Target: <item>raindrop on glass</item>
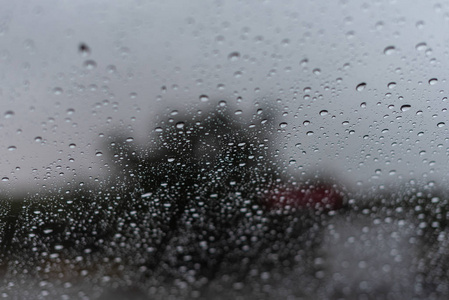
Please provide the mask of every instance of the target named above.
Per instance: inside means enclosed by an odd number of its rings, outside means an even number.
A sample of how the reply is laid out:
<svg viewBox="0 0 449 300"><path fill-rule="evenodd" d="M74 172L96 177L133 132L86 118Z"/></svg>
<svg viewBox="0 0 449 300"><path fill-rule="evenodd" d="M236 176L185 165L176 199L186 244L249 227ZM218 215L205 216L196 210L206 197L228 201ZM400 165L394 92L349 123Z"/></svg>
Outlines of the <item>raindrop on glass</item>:
<svg viewBox="0 0 449 300"><path fill-rule="evenodd" d="M95 61L93 60L88 60L84 62L84 67L89 70L91 70L95 68L96 68L97 65Z"/></svg>
<svg viewBox="0 0 449 300"><path fill-rule="evenodd" d="M9 118L13 117L15 113L12 111L7 111L4 115L5 118Z"/></svg>
<svg viewBox="0 0 449 300"><path fill-rule="evenodd" d="M367 84L365 82L361 82L363 83L358 84L356 88L357 91L363 91L366 87Z"/></svg>
<svg viewBox="0 0 449 300"><path fill-rule="evenodd" d="M437 78L434 78L430 79L428 83L431 85L435 85L438 81L438 79Z"/></svg>
<svg viewBox="0 0 449 300"><path fill-rule="evenodd" d="M90 49L85 43L81 43L79 46L79 53L82 55L80 56L87 57L90 53Z"/></svg>
<svg viewBox="0 0 449 300"><path fill-rule="evenodd" d="M228 59L231 61L237 61L240 57L240 53L238 52L233 52L228 55Z"/></svg>
<svg viewBox="0 0 449 300"><path fill-rule="evenodd" d="M206 95L201 95L199 98L201 102L208 102L209 101L209 97Z"/></svg>
<svg viewBox="0 0 449 300"><path fill-rule="evenodd" d="M388 84L388 88L391 89L395 88L396 87L396 83L395 82L391 82Z"/></svg>
<svg viewBox="0 0 449 300"><path fill-rule="evenodd" d="M401 109L402 113L403 112L410 110L411 106L412 105L407 105L409 104L405 105L402 105L400 109Z"/></svg>
<svg viewBox="0 0 449 300"><path fill-rule="evenodd" d="M394 54L395 50L395 47L393 46L389 46L384 49L384 54L386 55L390 55Z"/></svg>

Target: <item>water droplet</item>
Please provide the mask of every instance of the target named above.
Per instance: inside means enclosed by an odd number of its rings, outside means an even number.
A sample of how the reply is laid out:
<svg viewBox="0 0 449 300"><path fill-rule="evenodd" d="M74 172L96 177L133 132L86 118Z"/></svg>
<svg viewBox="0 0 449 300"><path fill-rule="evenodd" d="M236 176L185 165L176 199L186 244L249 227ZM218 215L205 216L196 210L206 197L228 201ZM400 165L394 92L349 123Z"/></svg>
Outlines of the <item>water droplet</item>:
<svg viewBox="0 0 449 300"><path fill-rule="evenodd" d="M185 125L185 123L183 122L179 122L176 124L176 128L179 129L183 129Z"/></svg>
<svg viewBox="0 0 449 300"><path fill-rule="evenodd" d="M437 128L438 126L440 128L445 126L445 123L444 122L440 122L437 124Z"/></svg>
<svg viewBox="0 0 449 300"><path fill-rule="evenodd" d="M13 117L15 113L12 111L9 111L5 112L4 116L5 118L9 118Z"/></svg>
<svg viewBox="0 0 449 300"><path fill-rule="evenodd" d="M363 91L366 87L367 84L365 82L361 82L363 83L358 84L356 88L357 91Z"/></svg>
<svg viewBox="0 0 449 300"><path fill-rule="evenodd" d="M36 141L34 142L41 142L42 141L42 137L38 136L37 137L36 136L34 140Z"/></svg>
<svg viewBox="0 0 449 300"><path fill-rule="evenodd" d="M85 43L81 43L79 46L79 51L81 55L81 56L86 57L90 54L90 49Z"/></svg>
<svg viewBox="0 0 449 300"><path fill-rule="evenodd" d="M410 109L411 107L412 109L411 105L405 104L401 106L401 111L406 111Z"/></svg>
<svg viewBox="0 0 449 300"><path fill-rule="evenodd" d="M438 79L437 78L434 78L430 79L428 83L431 85L435 85L438 81Z"/></svg>
<svg viewBox="0 0 449 300"><path fill-rule="evenodd" d="M73 148L72 149L76 147L76 144L72 143L70 145L69 143L69 148Z"/></svg>
<svg viewBox="0 0 449 300"><path fill-rule="evenodd" d="M400 109L401 109L402 113L403 112L407 111L411 109L411 105L405 104L407 105L402 105Z"/></svg>
<svg viewBox="0 0 449 300"><path fill-rule="evenodd" d="M8 149L9 151L13 151L17 149L17 147L12 145L13 146L9 146Z"/></svg>
<svg viewBox="0 0 449 300"><path fill-rule="evenodd" d="M321 70L318 68L317 68L313 70L313 73L316 75L320 75L321 74Z"/></svg>
<svg viewBox="0 0 449 300"><path fill-rule="evenodd" d="M386 55L390 55L394 54L395 50L395 47L393 46L389 46L384 49L384 54Z"/></svg>
<svg viewBox="0 0 449 300"><path fill-rule="evenodd" d="M303 122L303 126L304 125L306 126L310 124L310 121L306 120Z"/></svg>
<svg viewBox="0 0 449 300"><path fill-rule="evenodd" d="M225 107L227 104L228 103L224 100L222 100L219 102L219 106L221 107Z"/></svg>
<svg viewBox="0 0 449 300"><path fill-rule="evenodd" d="M366 108L366 102L362 102L360 105L361 108Z"/></svg>
<svg viewBox="0 0 449 300"><path fill-rule="evenodd" d="M128 137L126 140L126 142L133 142L134 140L134 138L132 137Z"/></svg>
<svg viewBox="0 0 449 300"><path fill-rule="evenodd" d="M63 89L59 87L55 87L53 90L53 93L56 95L61 95L63 93Z"/></svg>
<svg viewBox="0 0 449 300"><path fill-rule="evenodd" d="M326 110L322 110L318 113L322 116L326 116L328 113L328 111Z"/></svg>
<svg viewBox="0 0 449 300"><path fill-rule="evenodd" d="M67 115L72 115L75 111L75 109L71 108L70 108L66 111Z"/></svg>
<svg viewBox="0 0 449 300"><path fill-rule="evenodd" d="M288 124L289 123L283 122L278 125L282 128L286 128Z"/></svg>
<svg viewBox="0 0 449 300"><path fill-rule="evenodd" d="M426 50L427 46L427 44L423 42L422 43L418 43L415 48L417 49L415 50L422 51Z"/></svg>
<svg viewBox="0 0 449 300"><path fill-rule="evenodd" d="M96 68L97 65L95 61L93 60L88 60L84 62L84 67L89 70L91 70L95 68Z"/></svg>
<svg viewBox="0 0 449 300"><path fill-rule="evenodd" d="M231 61L237 61L240 57L240 53L238 52L233 52L228 55L228 59Z"/></svg>
<svg viewBox="0 0 449 300"><path fill-rule="evenodd" d="M201 95L199 98L201 102L208 102L209 101L209 97L206 95Z"/></svg>
<svg viewBox="0 0 449 300"><path fill-rule="evenodd" d="M4 182L8 182L9 180L9 178L7 177L3 177L2 180Z"/></svg>
<svg viewBox="0 0 449 300"><path fill-rule="evenodd" d="M175 158L168 158L167 160L168 162L172 162L175 161Z"/></svg>
<svg viewBox="0 0 449 300"><path fill-rule="evenodd" d="M423 28L425 24L424 21L419 21L416 23L416 27L419 29L422 29Z"/></svg>
<svg viewBox="0 0 449 300"><path fill-rule="evenodd" d="M308 136L311 136L315 133L313 131L309 131L305 134Z"/></svg>
<svg viewBox="0 0 449 300"><path fill-rule="evenodd" d="M388 84L388 88L391 89L395 88L396 87L396 83L395 82L391 82Z"/></svg>
<svg viewBox="0 0 449 300"><path fill-rule="evenodd" d="M101 152L96 152L96 154L94 155L98 156L98 157L103 155L103 153Z"/></svg>

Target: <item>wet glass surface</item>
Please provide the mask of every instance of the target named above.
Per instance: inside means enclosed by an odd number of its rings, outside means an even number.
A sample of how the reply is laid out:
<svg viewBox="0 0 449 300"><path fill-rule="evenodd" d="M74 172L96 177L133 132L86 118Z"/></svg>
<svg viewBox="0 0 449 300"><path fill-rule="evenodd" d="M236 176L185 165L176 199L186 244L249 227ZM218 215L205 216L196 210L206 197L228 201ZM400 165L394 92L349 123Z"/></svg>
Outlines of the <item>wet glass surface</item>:
<svg viewBox="0 0 449 300"><path fill-rule="evenodd" d="M449 294L448 190L447 81L447 72L449 3L433 1L384 1L364 2L344 0L330 3L325 1L248 2L238 1L187 2L177 1L145 1L10 2L0 14L0 102L0 153L1 157L0 192L0 297L16 299L446 299Z"/></svg>

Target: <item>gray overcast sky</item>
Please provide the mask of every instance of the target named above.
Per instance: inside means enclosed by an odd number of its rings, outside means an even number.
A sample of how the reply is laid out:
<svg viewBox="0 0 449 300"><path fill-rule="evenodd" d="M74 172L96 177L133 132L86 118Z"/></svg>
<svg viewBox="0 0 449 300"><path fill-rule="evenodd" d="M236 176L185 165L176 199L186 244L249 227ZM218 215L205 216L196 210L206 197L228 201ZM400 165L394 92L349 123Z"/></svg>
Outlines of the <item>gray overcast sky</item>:
<svg viewBox="0 0 449 300"><path fill-rule="evenodd" d="M155 116L200 105L199 95L208 94L212 102L224 99L231 105L251 115L256 109L255 101L271 103L287 114L279 119L289 124L276 136L284 164L295 161L288 169L295 173L319 168L341 174L345 182L369 186L400 179L447 181L448 134L446 76L448 68L449 2L417 1L324 1L68 1L3 1L0 16L0 85L1 112L0 133L1 176L10 179L0 183L3 190L33 189L40 185L68 181L75 173L79 178L104 176L102 157L95 154L102 150L100 133L108 134L115 129L134 130L131 136L142 143ZM79 52L79 43L84 43L91 49L88 56ZM355 88L361 83L366 83L364 90Z"/></svg>

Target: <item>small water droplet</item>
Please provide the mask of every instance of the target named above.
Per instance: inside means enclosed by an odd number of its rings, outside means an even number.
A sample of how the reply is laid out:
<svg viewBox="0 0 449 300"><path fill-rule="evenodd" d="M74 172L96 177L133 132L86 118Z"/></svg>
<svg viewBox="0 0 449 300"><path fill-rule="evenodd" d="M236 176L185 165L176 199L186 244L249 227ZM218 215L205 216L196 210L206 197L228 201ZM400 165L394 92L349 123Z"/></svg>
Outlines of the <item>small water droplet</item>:
<svg viewBox="0 0 449 300"><path fill-rule="evenodd" d="M61 95L63 93L63 89L59 87L55 87L53 90L53 93L56 95Z"/></svg>
<svg viewBox="0 0 449 300"><path fill-rule="evenodd" d="M360 105L361 108L366 108L366 102L362 102Z"/></svg>
<svg viewBox="0 0 449 300"><path fill-rule="evenodd" d="M396 83L395 82L391 82L388 84L388 88L391 89L395 88L396 87Z"/></svg>
<svg viewBox="0 0 449 300"><path fill-rule="evenodd" d="M126 142L133 142L134 140L134 138L132 137L128 137L126 140Z"/></svg>
<svg viewBox="0 0 449 300"><path fill-rule="evenodd" d="M88 60L84 62L84 67L89 70L91 70L95 68L96 68L97 65L95 61L93 60Z"/></svg>
<svg viewBox="0 0 449 300"><path fill-rule="evenodd" d="M440 128L445 126L445 123L444 122L440 122L437 124L437 128L438 126Z"/></svg>
<svg viewBox="0 0 449 300"><path fill-rule="evenodd" d="M426 50L427 46L427 44L423 42L422 43L418 43L415 48L417 49L415 50L422 51Z"/></svg>
<svg viewBox="0 0 449 300"><path fill-rule="evenodd" d="M224 100L222 100L219 102L219 106L221 107L225 107L227 104L228 103Z"/></svg>
<svg viewBox="0 0 449 300"><path fill-rule="evenodd" d="M75 111L75 109L71 108L70 108L66 111L67 115L72 115Z"/></svg>
<svg viewBox="0 0 449 300"><path fill-rule="evenodd" d="M16 146L12 145L13 146L9 146L8 149L10 151L14 151L18 148Z"/></svg>
<svg viewBox="0 0 449 300"><path fill-rule="evenodd" d="M96 154L94 155L98 156L98 157L103 155L103 153L101 152L96 152Z"/></svg>
<svg viewBox="0 0 449 300"><path fill-rule="evenodd" d="M311 136L315 133L313 131L309 131L305 134L308 136Z"/></svg>
<svg viewBox="0 0 449 300"><path fill-rule="evenodd" d="M402 105L400 109L401 109L402 113L403 112L407 111L411 109L411 105L405 104L407 105Z"/></svg>
<svg viewBox="0 0 449 300"><path fill-rule="evenodd" d="M235 51L236 52L232 52L228 55L228 59L231 61L237 61L240 57L240 53Z"/></svg>
<svg viewBox="0 0 449 300"><path fill-rule="evenodd" d="M41 142L42 141L42 137L38 136L37 137L36 136L34 140L36 141L34 142Z"/></svg>
<svg viewBox="0 0 449 300"><path fill-rule="evenodd" d="M419 29L422 29L423 28L425 24L424 21L419 21L416 23L416 27Z"/></svg>
<svg viewBox="0 0 449 300"><path fill-rule="evenodd" d="M201 102L208 102L209 101L209 97L206 95L201 95L199 98Z"/></svg>
<svg viewBox="0 0 449 300"><path fill-rule="evenodd" d="M175 161L175 158L171 158L173 157L167 159L168 162L172 162Z"/></svg>
<svg viewBox="0 0 449 300"><path fill-rule="evenodd" d="M303 125L307 126L308 124L309 126L310 122L309 120L305 120L303 123Z"/></svg>
<svg viewBox="0 0 449 300"><path fill-rule="evenodd" d="M393 46L389 46L384 49L384 54L387 55L391 55L395 53L395 47Z"/></svg>
<svg viewBox="0 0 449 300"><path fill-rule="evenodd" d="M5 111L4 117L7 118L12 118L13 117L15 113L12 111L7 111L6 113Z"/></svg>
<svg viewBox="0 0 449 300"><path fill-rule="evenodd" d="M321 74L321 70L318 68L317 68L313 70L313 73L316 75L320 75Z"/></svg>
<svg viewBox="0 0 449 300"><path fill-rule="evenodd" d="M81 56L86 57L90 54L90 48L85 43L81 43L79 46L79 51L81 55Z"/></svg>
<svg viewBox="0 0 449 300"><path fill-rule="evenodd" d="M70 145L69 143L69 148L74 149L72 148L76 148L76 144L72 143Z"/></svg>
<svg viewBox="0 0 449 300"><path fill-rule="evenodd" d="M430 79L428 83L431 85L433 85L437 84L438 80L437 78L434 78Z"/></svg>
<svg viewBox="0 0 449 300"><path fill-rule="evenodd" d="M2 180L4 182L8 182L9 180L9 178L7 177L3 177Z"/></svg>
<svg viewBox="0 0 449 300"><path fill-rule="evenodd" d="M286 128L288 124L289 123L283 122L278 125L282 128Z"/></svg>
<svg viewBox="0 0 449 300"><path fill-rule="evenodd" d="M176 124L176 128L179 129L183 129L185 125L185 123L183 122L179 122Z"/></svg>
<svg viewBox="0 0 449 300"><path fill-rule="evenodd" d="M361 91L363 91L366 87L367 84L365 82L361 82L363 83L358 84L356 88L356 90L360 92Z"/></svg>
<svg viewBox="0 0 449 300"><path fill-rule="evenodd" d="M322 110L318 113L322 116L326 116L328 113L328 111L326 110Z"/></svg>

